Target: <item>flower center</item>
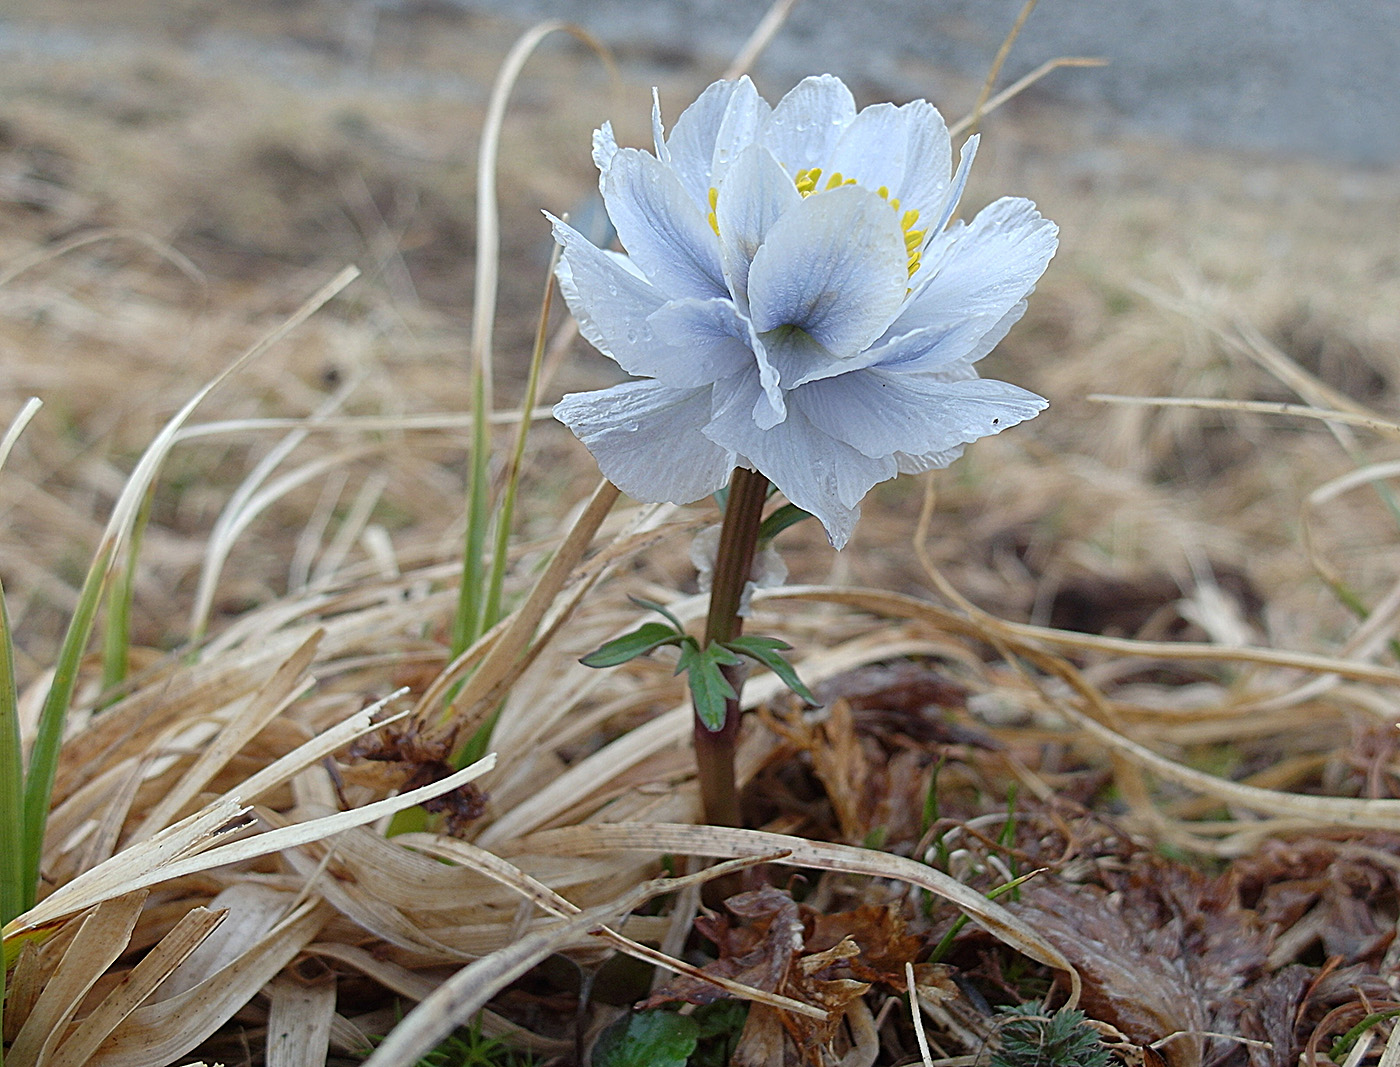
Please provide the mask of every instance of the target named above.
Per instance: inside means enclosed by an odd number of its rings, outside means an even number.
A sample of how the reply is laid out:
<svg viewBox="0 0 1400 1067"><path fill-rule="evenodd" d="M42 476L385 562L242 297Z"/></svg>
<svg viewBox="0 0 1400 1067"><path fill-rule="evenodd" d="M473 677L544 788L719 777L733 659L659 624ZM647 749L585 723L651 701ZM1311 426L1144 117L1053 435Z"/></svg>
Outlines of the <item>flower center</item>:
<svg viewBox="0 0 1400 1067"><path fill-rule="evenodd" d="M911 278L920 266L920 249L927 230L913 228L919 217L917 208L900 213L901 205L899 198L890 198L888 186L881 186L876 191L881 198L887 200L899 216L908 260L908 273ZM801 169L796 176L795 183L800 194L805 198L818 192L844 185L856 185L856 180L846 178L838 171L833 173L822 182L823 168Z"/></svg>
<svg viewBox="0 0 1400 1067"><path fill-rule="evenodd" d="M920 249L927 231L914 228L920 213L916 208L901 213L901 203L899 199L890 197L888 186L881 186L876 191L877 195L886 200L900 217L900 225L903 232L910 278L918 270L921 263ZM803 198L825 190L845 185L857 185L856 179L847 179L838 171L833 173L822 183L823 168L805 168L797 172L795 186ZM716 210L718 192L716 187L711 187L708 192L709 211L707 217L709 224L718 237L719 233Z"/></svg>

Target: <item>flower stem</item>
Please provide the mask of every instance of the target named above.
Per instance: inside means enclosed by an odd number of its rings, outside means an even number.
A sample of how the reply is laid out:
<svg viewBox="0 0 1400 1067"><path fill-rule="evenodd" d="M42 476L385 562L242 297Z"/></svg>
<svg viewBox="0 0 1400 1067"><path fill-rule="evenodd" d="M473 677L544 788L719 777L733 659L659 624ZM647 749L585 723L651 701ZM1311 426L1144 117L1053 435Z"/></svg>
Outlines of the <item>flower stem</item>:
<svg viewBox="0 0 1400 1067"><path fill-rule="evenodd" d="M750 579L769 483L766 477L754 471L736 467L732 475L717 554L703 646L730 641L741 634L742 622L739 611L745 583ZM725 720L720 730L711 731L696 714L694 721L694 740L704 816L711 825L742 826L734 763L739 721L739 700L745 672L742 666L721 668L736 695L726 703Z"/></svg>

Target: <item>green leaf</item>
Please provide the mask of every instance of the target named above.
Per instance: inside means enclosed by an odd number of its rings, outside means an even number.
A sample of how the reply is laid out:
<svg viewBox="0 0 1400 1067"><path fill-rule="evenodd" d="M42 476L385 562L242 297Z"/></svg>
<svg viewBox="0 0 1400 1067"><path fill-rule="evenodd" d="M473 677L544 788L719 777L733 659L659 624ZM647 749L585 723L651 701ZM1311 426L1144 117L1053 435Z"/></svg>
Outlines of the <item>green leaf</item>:
<svg viewBox="0 0 1400 1067"><path fill-rule="evenodd" d="M735 665L741 662L737 655L720 645L712 644L702 652L692 637L681 645L681 656L676 673L687 672L692 701L697 715L710 731L719 731L725 725L728 701L737 699L737 694L720 669L721 665Z"/></svg>
<svg viewBox="0 0 1400 1067"><path fill-rule="evenodd" d="M811 513L793 504L789 503L777 509L763 521L760 527L758 537L760 544L764 544L771 541L779 534L789 527L811 517Z"/></svg>
<svg viewBox="0 0 1400 1067"><path fill-rule="evenodd" d="M684 624L661 603L629 594L628 599L638 606L659 613L670 622L677 632L684 632Z"/></svg>
<svg viewBox="0 0 1400 1067"><path fill-rule="evenodd" d="M729 1067L749 1013L749 1004L745 1001L723 999L697 1007L690 1017L698 1023L699 1037L696 1049L689 1059L689 1067Z"/></svg>
<svg viewBox="0 0 1400 1067"><path fill-rule="evenodd" d="M696 1047L700 1026L689 1017L668 1010L652 1010L629 1015L610 1026L599 1036L591 1056L591 1067L684 1067Z"/></svg>
<svg viewBox="0 0 1400 1067"><path fill-rule="evenodd" d="M779 652L791 649L790 645L778 639L753 635L742 635L726 643L726 647L767 667L780 677L786 686L808 704L814 706L819 702L800 679L792 666Z"/></svg>
<svg viewBox="0 0 1400 1067"><path fill-rule="evenodd" d="M32 887L28 887L20 857L24 855L24 806L23 793L24 771L13 653L13 640L6 607L3 584L0 582L0 854L5 857L0 874L0 923L6 923L25 910Z"/></svg>
<svg viewBox="0 0 1400 1067"><path fill-rule="evenodd" d="M662 623L653 622L644 624L634 631L606 643L596 650L581 658L580 662L585 666L601 668L619 665L668 644L676 644L684 639L684 635Z"/></svg>

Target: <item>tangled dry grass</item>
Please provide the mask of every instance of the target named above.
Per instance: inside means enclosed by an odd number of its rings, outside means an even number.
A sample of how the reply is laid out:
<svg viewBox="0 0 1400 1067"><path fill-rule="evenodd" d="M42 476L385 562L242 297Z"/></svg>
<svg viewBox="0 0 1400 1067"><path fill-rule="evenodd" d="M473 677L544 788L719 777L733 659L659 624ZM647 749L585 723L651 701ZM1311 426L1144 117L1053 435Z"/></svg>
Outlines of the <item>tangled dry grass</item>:
<svg viewBox="0 0 1400 1067"><path fill-rule="evenodd" d="M941 1063L978 1063L998 1029L986 1002L1078 999L1124 1063L1288 1065L1395 1001L1400 856L1395 465L1399 284L1393 235L1398 195L1377 176L1140 144L1106 150L1098 133L1043 101L998 114L971 190L1017 190L1062 224L1065 245L1025 320L994 359L1055 406L1024 432L983 442L953 470L882 487L841 557L800 527L788 553L797 584L758 597L753 629L789 640L826 711L792 708L769 676L752 679L740 762L752 832L698 826L683 688L660 661L594 673L576 658L636 622L627 593L663 600L686 622L702 614L685 553L708 510L618 506L581 451L544 422L535 431L507 584L518 611L455 661L446 652L460 554L471 248L471 153L507 28L428 11L389 43L436 76L450 54L470 93L414 96L354 78L297 92L163 52L114 53L97 72L59 63L9 63L0 143L0 347L7 421L31 393L47 401L0 473L0 570L18 643L22 724L31 731L85 564L140 455L191 393L264 337L276 339L171 434L137 562L129 678L105 694L92 656L68 722L36 908L6 928L5 1056L11 1064L353 1063L390 1030L371 1063L410 1063L469 1016L515 1045L567 1063L633 1001L702 1000L717 983L752 1003L741 1062L799 1062L804 1045L851 1067L916 1059L911 1001ZM586 132L607 113L639 137L649 83L630 79L615 94L585 52L558 48L532 67L503 131L500 435L508 433L545 267L537 208L574 206L590 187ZM490 760L444 778L449 742L499 711ZM608 373L560 330L550 395ZM384 836L390 814L435 799L434 829ZM691 931L698 913L719 960L698 977ZM1335 1054L1351 1067L1377 1056L1375 1030ZM663 98L683 99L704 74L664 76ZM662 971L630 978L611 961L628 954ZM1211 401L1171 406L1095 398L1101 394ZM701 902L708 882L732 905L717 919ZM364 274L321 289L351 259Z"/></svg>

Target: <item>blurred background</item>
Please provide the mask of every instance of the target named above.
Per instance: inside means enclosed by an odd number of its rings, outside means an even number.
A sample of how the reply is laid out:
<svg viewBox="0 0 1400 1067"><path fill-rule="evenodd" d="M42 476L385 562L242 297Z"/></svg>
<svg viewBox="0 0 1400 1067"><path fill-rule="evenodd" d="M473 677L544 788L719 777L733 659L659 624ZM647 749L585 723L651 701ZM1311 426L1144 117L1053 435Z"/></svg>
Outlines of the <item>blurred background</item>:
<svg viewBox="0 0 1400 1067"><path fill-rule="evenodd" d="M1103 122L1198 143L1337 157L1356 162L1390 163L1400 157L1400 123L1385 120L1400 92L1400 9L1385 3L1331 4L1308 0L1045 0L1030 15L1010 69L1019 73L1062 55L1094 55L1111 61L1107 70L1060 72L1044 82L1039 91L1062 101L1094 106ZM820 68L869 87L875 95L940 97L955 90L952 76L979 79L1024 5L1022 0L878 0L856 6L837 0L806 0L795 7L784 30L758 68L787 83ZM519 16L558 17L577 21L611 43L672 56L676 62L724 65L768 5L760 0L460 0L463 7Z"/></svg>
<svg viewBox="0 0 1400 1067"><path fill-rule="evenodd" d="M219 392L199 417L456 414L467 411L477 147L490 86L508 48L535 17L575 19L613 51L618 78L574 38L556 34L529 60L507 113L501 152L502 281L495 351L502 405L516 398L543 288L550 238L540 210L585 212L596 183L588 137L607 118L625 143L648 144L651 87L657 86L668 122L723 68L769 7L749 0L515 0L507 2L271 0L11 0L0 15L0 420L33 394L47 402L0 478L0 569L31 674L60 622L125 473L165 419L197 388L349 262L365 273L349 291ZM1053 406L1031 424L981 444L938 480L932 552L989 609L1105 631L1136 632L1208 576L1235 590L1239 614L1271 641L1309 641L1351 618L1308 552L1322 552L1363 599L1395 578L1394 525L1363 492L1341 493L1303 524L1307 494L1390 447L1383 437L1337 437L1317 423L1244 413L1095 403L1092 393L1275 401L1301 398L1288 366L1343 400L1395 418L1400 377L1400 124L1400 7L1293 0L1041 0L1000 70L1000 89L1057 56L1103 57L1106 67L1056 70L986 120L963 216L1004 194L1027 196L1062 227L1062 246L1025 318L983 369L1043 393ZM288 463L298 474L239 537L219 584L218 612L230 614L331 572L322 543L335 542L339 560L391 568L409 559L449 555L461 520L464 430L311 436ZM929 98L953 121L972 111L1019 0L800 0L753 74L771 101L807 72L830 71L847 78L861 102ZM233 490L282 438L268 430L213 437L176 449L158 495L137 593L139 640L163 644L178 638L209 533ZM873 492L852 548L836 557L813 531L793 533L795 576L928 589L908 547L923 488L902 478ZM545 536L595 476L588 454L556 426L540 425L522 537ZM581 343L563 360L545 398L617 380L617 369ZM682 548L649 564L673 588L692 580Z"/></svg>

